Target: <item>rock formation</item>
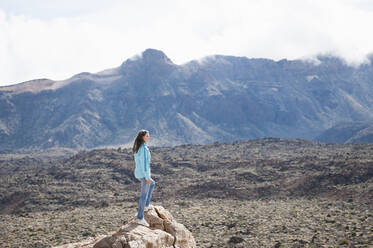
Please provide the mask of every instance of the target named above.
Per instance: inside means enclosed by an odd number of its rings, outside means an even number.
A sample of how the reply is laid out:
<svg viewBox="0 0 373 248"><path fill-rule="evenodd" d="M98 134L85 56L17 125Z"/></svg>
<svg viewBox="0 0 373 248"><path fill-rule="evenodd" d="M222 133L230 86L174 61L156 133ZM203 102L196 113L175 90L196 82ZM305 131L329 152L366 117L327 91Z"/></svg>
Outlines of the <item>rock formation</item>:
<svg viewBox="0 0 373 248"><path fill-rule="evenodd" d="M151 206L148 210L144 212L144 217L151 227L147 227L136 223L136 215L130 218L124 225L120 227L118 231L109 232L108 235L102 235L89 238L80 242L67 244L54 247L55 248L136 248L196 248L196 243L192 234L185 226L177 222L168 210L167 210L161 206Z"/></svg>

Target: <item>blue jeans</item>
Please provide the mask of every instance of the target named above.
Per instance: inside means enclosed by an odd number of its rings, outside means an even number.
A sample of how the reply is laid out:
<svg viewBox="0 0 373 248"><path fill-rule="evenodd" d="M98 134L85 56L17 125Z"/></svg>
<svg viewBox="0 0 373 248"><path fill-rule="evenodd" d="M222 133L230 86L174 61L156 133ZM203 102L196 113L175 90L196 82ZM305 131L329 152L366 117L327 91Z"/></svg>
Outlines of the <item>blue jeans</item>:
<svg viewBox="0 0 373 248"><path fill-rule="evenodd" d="M147 183L145 178L141 178L139 179L141 182L141 190L138 208L138 212L137 217L138 219L142 219L144 216L144 210L145 206L149 206L151 199L152 194L155 184L155 182L152 178L150 184Z"/></svg>

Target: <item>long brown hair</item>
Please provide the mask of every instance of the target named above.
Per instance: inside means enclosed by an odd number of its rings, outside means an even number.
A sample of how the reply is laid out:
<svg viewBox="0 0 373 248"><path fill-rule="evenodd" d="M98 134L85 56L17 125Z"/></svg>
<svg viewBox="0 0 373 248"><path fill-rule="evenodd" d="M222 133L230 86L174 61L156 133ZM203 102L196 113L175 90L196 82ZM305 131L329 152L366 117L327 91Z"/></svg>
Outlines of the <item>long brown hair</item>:
<svg viewBox="0 0 373 248"><path fill-rule="evenodd" d="M144 129L143 129L139 131L134 141L133 147L132 149L133 153L137 153L139 149L144 142L143 138L146 134L147 132L148 134L148 131Z"/></svg>

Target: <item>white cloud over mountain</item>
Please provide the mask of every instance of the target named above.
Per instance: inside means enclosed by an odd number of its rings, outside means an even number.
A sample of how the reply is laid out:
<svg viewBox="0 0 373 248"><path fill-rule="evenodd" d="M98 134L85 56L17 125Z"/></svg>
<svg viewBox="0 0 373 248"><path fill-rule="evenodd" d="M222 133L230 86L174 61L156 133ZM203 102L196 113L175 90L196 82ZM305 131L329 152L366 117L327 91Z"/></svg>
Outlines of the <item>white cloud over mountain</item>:
<svg viewBox="0 0 373 248"><path fill-rule="evenodd" d="M373 5L372 1L346 0L310 0L306 1L288 0L270 0L254 1L240 0L230 1L208 0L200 1L196 0L182 1L175 0L145 1L92 1L83 0L77 1L67 0L63 1L41 0L28 1L16 0L1 0L0 5L0 85L7 85L38 78L49 78L55 80L61 80L83 71L95 72L117 66L126 59L148 48L160 49L166 53L174 63L181 64L190 60L213 54L271 58L276 60L284 58L291 59L311 57L318 53L330 53L341 56L351 63L355 65L366 61L366 55L373 51L373 34L369 28L373 20Z"/></svg>

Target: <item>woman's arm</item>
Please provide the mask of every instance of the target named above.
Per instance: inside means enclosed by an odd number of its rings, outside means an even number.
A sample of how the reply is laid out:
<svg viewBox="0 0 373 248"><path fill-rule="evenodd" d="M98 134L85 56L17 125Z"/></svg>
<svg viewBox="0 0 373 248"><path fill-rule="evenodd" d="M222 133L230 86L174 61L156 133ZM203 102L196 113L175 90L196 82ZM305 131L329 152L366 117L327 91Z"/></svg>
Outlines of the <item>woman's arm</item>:
<svg viewBox="0 0 373 248"><path fill-rule="evenodd" d="M143 149L144 150L143 146L141 146L138 151L139 152L135 153L135 159L136 165L142 173L144 175L146 175L145 170L145 160L144 153Z"/></svg>
<svg viewBox="0 0 373 248"><path fill-rule="evenodd" d="M149 150L145 148L144 149L144 159L145 167L144 165L145 169L145 176L146 180L150 180L150 162L148 158L149 158Z"/></svg>

